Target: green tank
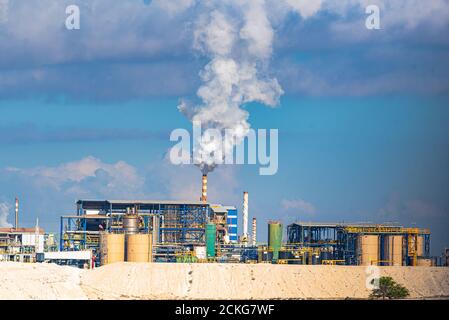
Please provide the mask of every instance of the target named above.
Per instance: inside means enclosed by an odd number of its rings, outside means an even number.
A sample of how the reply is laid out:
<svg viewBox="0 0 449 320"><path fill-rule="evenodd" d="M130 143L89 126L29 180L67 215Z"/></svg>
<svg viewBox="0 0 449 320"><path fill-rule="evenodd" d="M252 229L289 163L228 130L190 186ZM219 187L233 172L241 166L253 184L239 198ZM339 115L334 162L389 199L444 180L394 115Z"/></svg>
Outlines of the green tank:
<svg viewBox="0 0 449 320"><path fill-rule="evenodd" d="M268 242L269 250L273 252L272 259L272 261L277 262L279 258L279 252L281 248L282 242L282 234L283 236L282 228L282 224L280 223L274 222L270 222L268 225Z"/></svg>
<svg viewBox="0 0 449 320"><path fill-rule="evenodd" d="M211 258L215 257L215 251L216 231L216 225L213 223L208 223L206 226L206 252L207 258Z"/></svg>

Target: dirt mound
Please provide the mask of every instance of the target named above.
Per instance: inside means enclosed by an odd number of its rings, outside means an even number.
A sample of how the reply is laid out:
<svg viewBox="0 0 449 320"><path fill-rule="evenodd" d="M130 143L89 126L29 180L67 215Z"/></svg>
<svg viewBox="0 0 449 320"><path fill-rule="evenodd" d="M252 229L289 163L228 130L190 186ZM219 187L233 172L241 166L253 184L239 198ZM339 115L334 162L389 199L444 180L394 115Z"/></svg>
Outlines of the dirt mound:
<svg viewBox="0 0 449 320"><path fill-rule="evenodd" d="M87 298L80 285L80 278L82 270L70 267L64 267L51 264L31 264L8 262L2 262L0 265L0 272L1 276L0 285L0 299L64 299L75 300Z"/></svg>
<svg viewBox="0 0 449 320"><path fill-rule="evenodd" d="M256 264L252 265L236 264L147 264L120 263L106 266L83 274L81 284L89 298L120 299L126 298L155 299L298 299L304 298L325 299L367 298L370 292L366 287L367 272L365 267L343 266L311 266ZM409 289L411 298L419 298L443 296L449 296L449 268L409 267L381 267L381 276L390 276Z"/></svg>
<svg viewBox="0 0 449 320"><path fill-rule="evenodd" d="M208 264L116 263L92 270L82 270L71 267L63 267L51 264L0 263L0 272L2 276L0 283L0 299L326 299L367 298L370 292L366 287L367 275L365 267L343 266L313 266L256 264L252 265L238 264ZM449 268L421 267L380 267L381 276L389 276L409 289L411 298L426 298L449 297Z"/></svg>

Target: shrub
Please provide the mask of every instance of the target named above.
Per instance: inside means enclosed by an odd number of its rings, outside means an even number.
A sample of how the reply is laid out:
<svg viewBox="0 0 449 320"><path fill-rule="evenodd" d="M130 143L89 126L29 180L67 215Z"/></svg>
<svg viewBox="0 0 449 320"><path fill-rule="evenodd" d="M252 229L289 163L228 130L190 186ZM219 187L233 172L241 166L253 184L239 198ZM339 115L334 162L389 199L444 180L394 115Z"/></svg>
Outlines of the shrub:
<svg viewBox="0 0 449 320"><path fill-rule="evenodd" d="M379 288L373 290L371 294L370 293L370 298L380 299L398 299L405 298L410 295L408 289L401 285L397 283L390 277L381 277L379 280ZM374 279L373 281L370 283L374 283Z"/></svg>

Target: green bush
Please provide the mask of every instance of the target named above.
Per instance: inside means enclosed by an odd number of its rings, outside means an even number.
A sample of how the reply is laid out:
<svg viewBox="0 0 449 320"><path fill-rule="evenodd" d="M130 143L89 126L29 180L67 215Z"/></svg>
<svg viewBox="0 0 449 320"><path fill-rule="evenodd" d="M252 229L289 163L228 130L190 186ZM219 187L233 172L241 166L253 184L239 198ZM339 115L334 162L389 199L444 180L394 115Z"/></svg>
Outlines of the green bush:
<svg viewBox="0 0 449 320"><path fill-rule="evenodd" d="M370 293L370 298L377 299L398 299L405 298L410 295L408 289L397 283L390 277L381 277L379 280L379 288L373 290L371 294ZM372 284L375 282L372 280Z"/></svg>

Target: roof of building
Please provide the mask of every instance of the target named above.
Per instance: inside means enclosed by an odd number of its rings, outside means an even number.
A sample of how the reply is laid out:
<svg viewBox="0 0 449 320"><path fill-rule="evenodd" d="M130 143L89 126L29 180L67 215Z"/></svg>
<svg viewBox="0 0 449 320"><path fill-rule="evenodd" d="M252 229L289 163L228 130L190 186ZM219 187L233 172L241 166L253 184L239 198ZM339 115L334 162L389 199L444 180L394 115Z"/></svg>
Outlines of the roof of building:
<svg viewBox="0 0 449 320"><path fill-rule="evenodd" d="M211 205L211 208L214 213L227 213L227 209L220 205Z"/></svg>
<svg viewBox="0 0 449 320"><path fill-rule="evenodd" d="M401 227L400 225L396 224L389 223L387 224L377 224L366 222L353 223L337 222L312 222L298 221L291 224L292 225L299 225L305 227L327 227L332 228L344 226L347 227L347 226L356 227L371 227L369 226L375 227L381 225L379 226L388 227Z"/></svg>
<svg viewBox="0 0 449 320"><path fill-rule="evenodd" d="M33 235L36 231L36 229L34 228L16 228L18 229L12 228L0 228L0 233L14 233L18 234L25 233L33 233ZM39 229L39 234L44 234L44 229L40 228Z"/></svg>
<svg viewBox="0 0 449 320"><path fill-rule="evenodd" d="M76 204L98 204L98 205L102 204L123 205L135 205L144 204L142 205L151 204L175 205L210 205L201 201L195 201L187 200L183 201L179 200L78 200Z"/></svg>

